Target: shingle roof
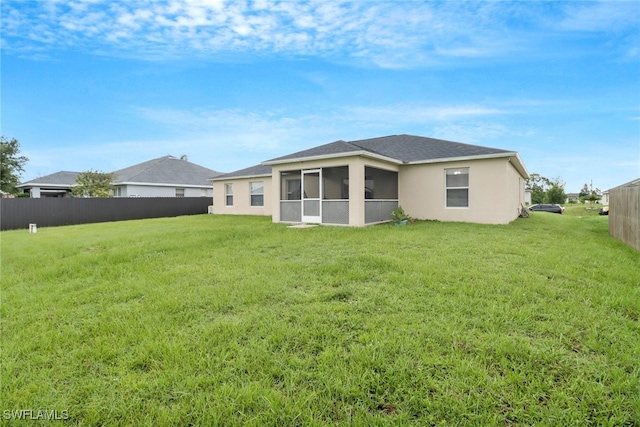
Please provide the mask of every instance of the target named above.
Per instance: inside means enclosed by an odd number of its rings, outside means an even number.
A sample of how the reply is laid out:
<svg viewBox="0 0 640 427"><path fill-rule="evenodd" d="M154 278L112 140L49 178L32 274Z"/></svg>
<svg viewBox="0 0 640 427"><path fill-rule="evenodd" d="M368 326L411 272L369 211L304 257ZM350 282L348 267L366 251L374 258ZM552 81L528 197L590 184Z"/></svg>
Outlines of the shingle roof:
<svg viewBox="0 0 640 427"><path fill-rule="evenodd" d="M35 184L40 185L56 186L65 187L70 187L76 185L76 177L81 172L62 171L40 177L34 179L20 184L16 187L21 187L35 185Z"/></svg>
<svg viewBox="0 0 640 427"><path fill-rule="evenodd" d="M352 152L362 151L362 148L345 141L340 140L337 141L294 153L269 160L267 162L284 160L320 156L324 156Z"/></svg>
<svg viewBox="0 0 640 427"><path fill-rule="evenodd" d="M437 139L410 135L395 135L391 136L355 141L350 142L354 145L361 147L365 150L399 160L405 163L416 162L428 160L462 157L480 156L493 154L508 153L512 151Z"/></svg>
<svg viewBox="0 0 640 427"><path fill-rule="evenodd" d="M220 175L216 176L213 180L218 180L230 178L250 177L257 176L270 176L272 172L272 167L270 166L259 164L233 172Z"/></svg>
<svg viewBox="0 0 640 427"><path fill-rule="evenodd" d="M211 186L210 179L217 176L221 175L221 173L172 156L165 156L160 158L154 159L113 172L116 176L114 184L133 183L156 184L173 184L186 185Z"/></svg>
<svg viewBox="0 0 640 427"><path fill-rule="evenodd" d="M353 141L338 141L269 160L264 163L276 162L285 160L321 156L327 156L344 153L363 151L384 156L406 163L461 157L469 157L482 156L505 153L513 153L511 151L444 140L403 134Z"/></svg>

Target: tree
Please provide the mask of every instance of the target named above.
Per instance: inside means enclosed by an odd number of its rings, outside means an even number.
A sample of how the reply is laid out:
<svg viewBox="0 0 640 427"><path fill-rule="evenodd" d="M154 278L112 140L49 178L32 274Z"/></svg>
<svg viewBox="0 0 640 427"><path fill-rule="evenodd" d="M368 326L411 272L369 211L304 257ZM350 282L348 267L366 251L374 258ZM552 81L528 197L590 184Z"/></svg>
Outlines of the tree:
<svg viewBox="0 0 640 427"><path fill-rule="evenodd" d="M546 191L545 200L548 203L558 204L562 204L566 203L567 196L564 190L565 184L560 178L557 178L550 182L550 188Z"/></svg>
<svg viewBox="0 0 640 427"><path fill-rule="evenodd" d="M582 199L590 194L590 192L589 187L587 183L585 183L582 189L579 194L579 197L582 201Z"/></svg>
<svg viewBox="0 0 640 427"><path fill-rule="evenodd" d="M115 178L113 174L90 170L80 173L76 178L76 185L72 190L72 195L75 197L102 197L100 198L112 197L112 191L115 187L111 184Z"/></svg>
<svg viewBox="0 0 640 427"><path fill-rule="evenodd" d="M18 185L20 176L24 169L24 165L28 160L28 158L24 156L19 156L20 148L18 140L13 138L9 142L4 136L0 136L0 190L6 193L13 194L17 193L16 186Z"/></svg>
<svg viewBox="0 0 640 427"><path fill-rule="evenodd" d="M551 181L548 179L538 174L534 173L530 174L530 178L526 182L526 189L531 190L532 194L532 198L531 200L533 204L543 203L545 199L546 187L551 185Z"/></svg>
<svg viewBox="0 0 640 427"><path fill-rule="evenodd" d="M584 187L580 194L580 198L582 202L589 202L591 206L595 202L596 202L602 198L601 191L597 188L593 189L593 182L591 181L590 187L585 183Z"/></svg>

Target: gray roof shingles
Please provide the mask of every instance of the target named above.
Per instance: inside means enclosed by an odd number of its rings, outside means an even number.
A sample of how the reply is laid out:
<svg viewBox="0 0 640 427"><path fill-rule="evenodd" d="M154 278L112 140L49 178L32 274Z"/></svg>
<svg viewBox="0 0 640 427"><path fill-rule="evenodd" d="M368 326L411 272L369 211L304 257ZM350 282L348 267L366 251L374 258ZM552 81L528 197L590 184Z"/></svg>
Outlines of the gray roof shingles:
<svg viewBox="0 0 640 427"><path fill-rule="evenodd" d="M395 159L404 163L450 158L478 156L505 153L511 153L511 151L431 138L404 134L352 141L338 141L270 160L268 162L327 155L360 151L365 151Z"/></svg>
<svg viewBox="0 0 640 427"><path fill-rule="evenodd" d="M154 159L113 172L116 176L115 184L130 183L159 184L196 185L209 186L211 178L221 175L221 173L172 156L165 156L160 158Z"/></svg>
<svg viewBox="0 0 640 427"><path fill-rule="evenodd" d="M271 165L270 166L260 164L232 172L216 176L213 180L232 178L249 177L258 176L262 176L271 175L272 171Z"/></svg>
<svg viewBox="0 0 640 427"><path fill-rule="evenodd" d="M165 156L144 162L113 172L116 177L114 184L132 183L151 184L165 184L207 186L211 185L210 179L223 173L171 156ZM82 172L62 171L34 179L20 184L19 187L33 185L44 185L70 187L76 185L76 176Z"/></svg>
<svg viewBox="0 0 640 427"><path fill-rule="evenodd" d="M17 187L19 187L36 184L45 185L68 187L70 187L76 184L76 177L80 172L63 171L59 171L52 174L47 175L33 179L29 181L22 183Z"/></svg>
<svg viewBox="0 0 640 427"><path fill-rule="evenodd" d="M363 149L345 141L340 140L334 142L315 147L269 160L270 161L267 162L310 157L319 156L324 156L343 153L360 151Z"/></svg>

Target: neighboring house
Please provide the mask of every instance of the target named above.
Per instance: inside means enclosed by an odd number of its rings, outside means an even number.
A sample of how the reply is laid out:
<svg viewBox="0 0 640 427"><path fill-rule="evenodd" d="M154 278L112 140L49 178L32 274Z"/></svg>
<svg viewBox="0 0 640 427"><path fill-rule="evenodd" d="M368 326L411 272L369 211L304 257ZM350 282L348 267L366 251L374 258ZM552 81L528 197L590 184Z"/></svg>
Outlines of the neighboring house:
<svg viewBox="0 0 640 427"><path fill-rule="evenodd" d="M531 205L532 203L532 190L528 189L525 189L524 192L525 197L524 201L525 205Z"/></svg>
<svg viewBox="0 0 640 427"><path fill-rule="evenodd" d="M565 203L576 203L580 202L580 194L578 193L566 193L566 199Z"/></svg>
<svg viewBox="0 0 640 427"><path fill-rule="evenodd" d="M600 201L604 206L609 205L609 190L607 190L602 193L602 197Z"/></svg>
<svg viewBox="0 0 640 427"><path fill-rule="evenodd" d="M410 135L396 135L356 141L338 141L263 162L263 164L214 178L214 214L247 214L272 215L274 222L294 223L298 222L358 226L380 223L390 220L390 212L401 204L409 215L417 219L502 224L508 223L517 218L525 201L525 181L529 176L517 152ZM261 188L263 206L255 206L258 201Z"/></svg>
<svg viewBox="0 0 640 427"><path fill-rule="evenodd" d="M221 173L173 156L165 156L138 164L113 172L115 179L114 183L114 197L213 197L213 192L210 179L221 174ZM76 186L76 177L81 172L67 172L61 171L17 185L25 192L29 192L32 198L45 197L70 197L72 187Z"/></svg>
<svg viewBox="0 0 640 427"><path fill-rule="evenodd" d="M22 190L22 192L29 194L31 198L52 197L71 197L71 190L76 184L76 177L80 172L61 171L49 175L43 176L20 184L15 187Z"/></svg>
<svg viewBox="0 0 640 427"><path fill-rule="evenodd" d="M214 197L210 179L222 173L195 164L183 159L170 156L165 156L112 172L116 177L113 184L115 188L114 197Z"/></svg>

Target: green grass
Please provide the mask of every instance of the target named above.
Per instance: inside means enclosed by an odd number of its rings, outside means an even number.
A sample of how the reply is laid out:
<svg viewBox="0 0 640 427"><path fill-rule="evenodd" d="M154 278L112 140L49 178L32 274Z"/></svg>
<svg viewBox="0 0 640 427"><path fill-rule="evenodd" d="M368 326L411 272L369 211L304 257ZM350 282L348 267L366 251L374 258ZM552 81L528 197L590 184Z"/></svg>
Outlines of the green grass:
<svg viewBox="0 0 640 427"><path fill-rule="evenodd" d="M28 409L69 411L64 425L208 426L371 425L590 425L640 425L640 253L607 235L607 217L535 213L506 226L421 222L402 227L387 225L363 228L328 227L289 229L266 218L211 215L39 229L35 235L24 230L1 232L1 411Z"/></svg>
<svg viewBox="0 0 640 427"><path fill-rule="evenodd" d="M599 204L595 204L591 205L587 203L588 204L579 204L564 204L561 206L565 207L564 215L584 217L585 216L598 216L599 210L603 205Z"/></svg>

